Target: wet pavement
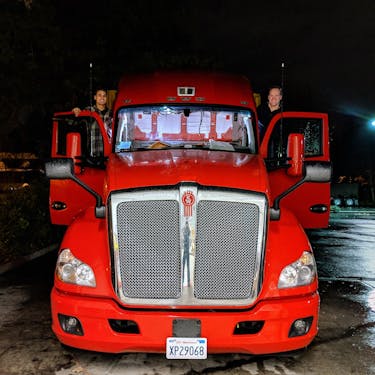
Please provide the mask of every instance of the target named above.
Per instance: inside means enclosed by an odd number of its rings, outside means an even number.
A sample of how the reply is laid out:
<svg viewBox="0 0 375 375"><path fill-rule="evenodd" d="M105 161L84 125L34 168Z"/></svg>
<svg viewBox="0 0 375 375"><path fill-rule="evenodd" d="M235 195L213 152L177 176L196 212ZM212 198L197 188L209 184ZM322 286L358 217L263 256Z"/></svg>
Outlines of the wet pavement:
<svg viewBox="0 0 375 375"><path fill-rule="evenodd" d="M309 231L309 236L315 252L320 282L321 306L318 335L307 350L296 355L254 357L247 355L209 355L207 360L167 360L163 355L151 354L106 354L83 351L61 346L51 331L49 299L55 255L49 254L13 271L0 275L0 375L32 374L43 375L112 375L129 374L136 375L179 374L183 375L208 374L254 375L259 374L361 374L375 374L375 211L349 210L332 215L329 229Z"/></svg>

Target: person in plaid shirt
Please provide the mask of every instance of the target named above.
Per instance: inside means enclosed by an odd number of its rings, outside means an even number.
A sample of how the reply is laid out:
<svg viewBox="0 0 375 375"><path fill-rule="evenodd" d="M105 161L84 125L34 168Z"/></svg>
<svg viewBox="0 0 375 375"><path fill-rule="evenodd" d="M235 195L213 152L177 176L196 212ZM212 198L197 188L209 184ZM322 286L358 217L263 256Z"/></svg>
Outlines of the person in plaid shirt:
<svg viewBox="0 0 375 375"><path fill-rule="evenodd" d="M102 88L98 88L95 93L94 97L95 105L86 107L85 110L89 110L95 112L100 115L104 123L108 137L111 139L111 135L112 129L111 127L113 115L111 110L107 106L107 94L106 90ZM90 138L90 156L99 156L103 154L103 142L98 124L94 122L89 130ZM74 107L72 111L77 117L80 114L81 110L79 107Z"/></svg>
<svg viewBox="0 0 375 375"><path fill-rule="evenodd" d="M95 93L94 97L95 105L86 107L85 110L90 110L95 112L99 114L103 120L105 125L107 134L110 139L111 137L111 132L112 116L113 118L112 112L107 106L107 94L106 90L102 88L98 88ZM76 107L72 111L77 117L82 109Z"/></svg>

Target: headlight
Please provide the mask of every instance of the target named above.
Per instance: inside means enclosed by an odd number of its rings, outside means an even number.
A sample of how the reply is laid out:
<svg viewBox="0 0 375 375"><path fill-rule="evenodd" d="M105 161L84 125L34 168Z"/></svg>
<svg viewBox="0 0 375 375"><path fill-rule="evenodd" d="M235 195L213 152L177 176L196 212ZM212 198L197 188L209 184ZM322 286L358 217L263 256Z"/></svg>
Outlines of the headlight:
<svg viewBox="0 0 375 375"><path fill-rule="evenodd" d="M63 249L59 255L57 260L56 271L57 277L63 282L84 286L96 287L96 282L94 272L90 266L84 263L75 257L69 249Z"/></svg>
<svg viewBox="0 0 375 375"><path fill-rule="evenodd" d="M307 251L304 251L301 257L296 261L288 265L284 268L280 274L278 284L278 288L288 288L306 285L312 283L317 273L316 268L315 260L313 254Z"/></svg>

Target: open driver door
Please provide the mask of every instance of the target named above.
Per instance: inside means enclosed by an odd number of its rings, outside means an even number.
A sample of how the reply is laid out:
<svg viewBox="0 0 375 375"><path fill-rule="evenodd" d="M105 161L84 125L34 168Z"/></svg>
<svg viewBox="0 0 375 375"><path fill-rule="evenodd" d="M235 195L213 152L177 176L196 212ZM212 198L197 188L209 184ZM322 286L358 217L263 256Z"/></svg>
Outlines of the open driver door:
<svg viewBox="0 0 375 375"><path fill-rule="evenodd" d="M97 192L103 197L103 188L104 184L106 160L110 153L111 148L111 144L105 129L104 123L99 115L95 112L84 110L76 117L72 112L60 113L56 113L53 118L52 149L51 154L52 158L69 158L73 159L74 165L74 172L77 177L92 189ZM51 221L53 224L68 225L81 211L90 206L95 206L95 197L71 179L52 179L50 182L50 196L49 200Z"/></svg>
<svg viewBox="0 0 375 375"><path fill-rule="evenodd" d="M328 114L307 112L284 112L274 116L267 128L259 150L265 161L269 174L272 202L296 183L298 187L280 200L280 209L286 208L293 212L306 230L307 229L328 227L330 208L330 182L304 182L298 186L298 178L287 171L291 166L288 156L288 139L291 134L303 134L304 151L303 160L310 165L319 164L325 164L330 168Z"/></svg>

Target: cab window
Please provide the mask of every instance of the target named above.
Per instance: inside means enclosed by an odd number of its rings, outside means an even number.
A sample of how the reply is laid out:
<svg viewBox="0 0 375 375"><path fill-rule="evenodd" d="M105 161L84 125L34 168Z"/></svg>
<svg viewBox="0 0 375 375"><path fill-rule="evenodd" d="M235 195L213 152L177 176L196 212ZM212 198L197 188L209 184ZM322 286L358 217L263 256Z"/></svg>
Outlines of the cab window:
<svg viewBox="0 0 375 375"><path fill-rule="evenodd" d="M318 118L281 118L275 125L271 134L268 149L268 159L278 159L287 157L287 150L288 136L292 133L299 133L304 135L305 149L305 158L307 159L324 155L323 154L323 126L322 119Z"/></svg>
<svg viewBox="0 0 375 375"><path fill-rule="evenodd" d="M57 118L58 124L58 131L57 154L61 156L67 156L67 135L70 133L78 133L80 136L82 156L91 157L102 157L104 153L104 148L103 139L99 125L95 119L91 117L80 117L76 118Z"/></svg>

